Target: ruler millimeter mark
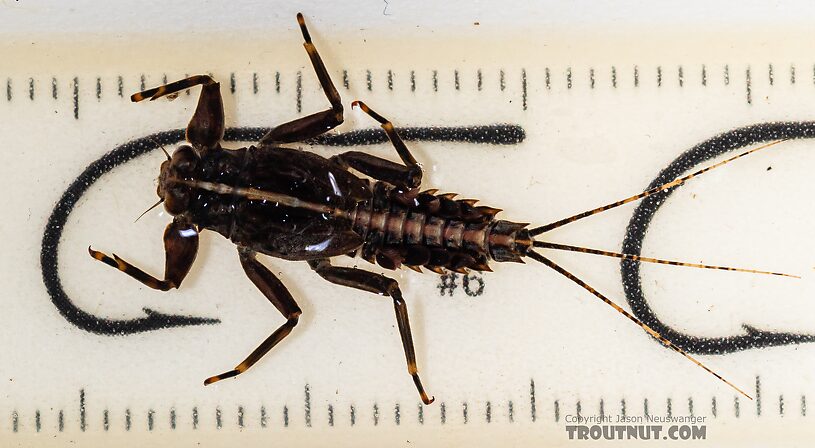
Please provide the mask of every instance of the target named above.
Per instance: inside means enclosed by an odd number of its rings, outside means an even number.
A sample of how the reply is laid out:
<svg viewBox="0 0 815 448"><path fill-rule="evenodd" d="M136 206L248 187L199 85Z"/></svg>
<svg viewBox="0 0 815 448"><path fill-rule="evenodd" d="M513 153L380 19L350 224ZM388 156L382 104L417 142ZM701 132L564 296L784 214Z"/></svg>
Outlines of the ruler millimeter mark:
<svg viewBox="0 0 815 448"><path fill-rule="evenodd" d="M335 404L327 403L325 410L325 421L314 422L314 398L310 384L305 384L302 420L292 417L288 403L281 406L280 423L285 428L297 423L305 427L324 425L331 427L343 424L354 427L359 421L358 405L350 404L347 419L340 419ZM215 429L231 428L242 429L250 426L249 421L256 420L256 425L261 428L269 427L269 414L265 405L260 405L254 419L250 418L253 412L245 405L237 405L233 414L218 404L212 408L213 425ZM467 401L461 402L459 424L516 423L517 415L514 399L508 398L502 416L497 412L494 400L484 400L482 413L476 414L473 404ZM390 407L374 402L370 407L371 414L369 424L378 427L389 408L393 425L399 426L404 422L410 409L415 409L415 423L419 426L425 425L425 407L419 402L416 407L404 407L398 401ZM157 409L149 406L144 410L144 421L134 421L134 411L129 407L124 408L121 420L121 430L137 432L145 428L148 432L165 428L160 422L165 420ZM101 423L97 425L87 416L92 414L84 388L79 390L79 398L77 428L82 432L98 430L109 431L113 425L112 412L106 407L102 410ZM15 433L31 430L40 433L44 427L44 417L40 409L36 409L30 418L16 410L11 410L11 430ZM532 378L529 383L529 396L528 421L534 423L539 420L538 401L535 388L535 382ZM686 399L687 411L674 412L674 401L669 396L665 400L665 415L697 415L693 396ZM764 411L761 376L755 376L755 415L760 417ZM174 406L168 406L165 426L174 431L186 429L178 424L179 410ZM559 423L568 411L563 409L565 401L553 398L553 407L550 422ZM776 412L779 417L792 413L788 409L794 400L785 399L784 394L778 394ZM199 406L193 406L190 410L190 419L188 429L197 430L201 428ZM451 423L447 412L448 404L440 401L438 409L439 424L444 425ZM57 429L60 433L66 430L66 409L59 409L57 416ZM657 415L648 397L642 400L642 416ZM807 417L807 394L800 394L798 415ZM714 418L721 417L717 399L714 395L710 401L710 416ZM734 396L732 414L737 419L742 417L742 408L738 397ZM624 398L619 401L619 413L623 416L633 416ZM596 415L609 415L605 399L599 398ZM574 404L574 415L584 415L586 411L583 401L577 399Z"/></svg>
<svg viewBox="0 0 815 448"><path fill-rule="evenodd" d="M368 91L372 92L381 88L389 91L406 90L414 93L421 85L435 93L448 89L458 92L468 85L461 81L464 76L460 70L454 69L442 72L435 70L424 71L410 70L402 73L389 69L380 74L364 69L364 79L358 82ZM558 81L556 73L563 73L562 82L567 91L581 86L581 78L570 65L561 72L545 66L540 80L529 74L527 68L521 68L516 75L521 97L520 102L522 110L528 110L530 87L542 87L541 91L551 91ZM115 97L126 98L126 76L118 75L110 82L105 81L102 76L91 76L88 82L78 76L71 77L68 86L71 96L74 119L79 119L81 94L86 84L94 91L97 102L102 101L107 83L115 86ZM41 83L35 76L19 80L8 77L6 81L6 102L10 103L27 98L31 103L43 96L36 93ZM604 87L616 89L621 85L619 78L622 71L617 65L612 65L606 70L591 66L587 67L584 88L593 89ZM246 92L257 95L266 88L266 78L257 72L247 73L244 77L231 72L227 80L231 95L238 95ZM746 65L744 84L745 100L747 105L753 105L754 72L750 65ZM687 85L687 74L692 68L686 65L677 65L672 71L676 81L669 84L680 89ZM295 79L295 109L302 114L303 73L298 71L292 75ZM657 88L668 87L668 68L660 65L654 68L653 75ZM706 87L711 83L712 69L706 63L697 66L699 86ZM484 69L478 68L472 72L473 88L468 89L469 93L484 91ZM641 87L644 67L633 64L630 68L633 88ZM504 69L497 69L497 82L492 86L501 92L506 91L509 77ZM780 83L775 65L770 62L767 66L767 83L770 88ZM724 86L732 85L731 68L729 64L723 64L719 78ZM348 68L339 72L342 86L348 91L356 82L351 80ZM55 76L50 76L51 97L56 101L59 97L59 79ZM791 63L788 67L789 76L785 78L789 86L796 85L796 65ZM281 79L286 77L278 71L274 73L274 92L281 94ZM139 78L138 86L131 90L145 90L148 78L143 73ZM601 86L601 73L608 72L607 83ZM440 84L441 74L445 76L449 83ZM811 82L815 85L815 63ZM427 75L428 79L421 79L421 75ZM168 77L162 74L162 82Z"/></svg>
<svg viewBox="0 0 815 448"><path fill-rule="evenodd" d="M74 119L80 119L80 102L87 85L92 91L98 103L107 98L105 93L109 85L115 89L114 97L120 99L129 98L126 91L128 83L132 85L131 90L144 90L149 83L147 74L139 74L135 85L124 75L118 75L109 81L97 74L87 77L72 76L68 86L71 96ZM414 92L423 85L435 93L445 90L446 84L440 84L440 73L438 69L427 73L429 79L422 79L422 71L411 70L402 74L393 70L387 70L381 78L369 70L365 70L365 78L361 83L369 93L381 88L392 92L400 88ZM267 89L267 78L258 72L251 72L239 77L234 71L225 81L229 87L228 92L233 95L240 95L248 93L256 96ZM289 75L294 79L294 109L299 113L303 113L303 75L300 70ZM38 82L36 77L25 78L26 96L30 102L40 99L37 94ZM15 87L18 83L9 77L6 81L6 102L14 104L19 100ZM522 69L517 75L517 82L522 91L520 103L525 107L527 91L526 72ZM454 91L463 91L462 83L459 79L459 70L452 69L449 88ZM58 76L50 76L52 100L59 100L61 91L59 87L60 83ZM478 88L469 89L473 92L483 91L483 76L481 68L473 72L473 84ZM277 70L273 75L274 92L281 95L281 84L288 77ZM343 87L347 90L357 83L350 78L348 69L340 71L340 77ZM495 85L495 89L505 90L503 75L504 71L500 69L501 81ZM160 78L164 84L167 80L167 75L163 74ZM154 83L160 83L158 79Z"/></svg>

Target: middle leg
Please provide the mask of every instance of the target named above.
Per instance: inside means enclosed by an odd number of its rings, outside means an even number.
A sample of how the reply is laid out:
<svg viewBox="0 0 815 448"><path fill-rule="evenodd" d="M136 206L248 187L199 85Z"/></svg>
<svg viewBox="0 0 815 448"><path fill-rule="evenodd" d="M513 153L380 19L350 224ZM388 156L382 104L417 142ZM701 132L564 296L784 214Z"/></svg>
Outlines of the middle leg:
<svg viewBox="0 0 815 448"><path fill-rule="evenodd" d="M233 369L225 373L208 378L204 383L206 385L235 376L246 371L289 334L296 325L302 312L290 293L279 279L256 259L256 253L250 250L239 248L239 255L241 263L248 277L287 320L287 321L274 332L264 341L244 360Z"/></svg>
<svg viewBox="0 0 815 448"><path fill-rule="evenodd" d="M402 342L407 362L408 371L412 378L424 404L430 404L434 401L434 397L428 397L419 377L411 331L408 316L407 308L397 282L390 278L377 274L359 269L332 266L327 259L309 261L309 265L323 278L333 283L387 296L392 298Z"/></svg>
<svg viewBox="0 0 815 448"><path fill-rule="evenodd" d="M340 96L316 48L312 42L302 14L298 13L297 18L304 40L304 45L322 88L331 104L331 109L320 112L282 124L272 129L260 140L261 144L287 143L300 141L315 137L343 123L343 109Z"/></svg>

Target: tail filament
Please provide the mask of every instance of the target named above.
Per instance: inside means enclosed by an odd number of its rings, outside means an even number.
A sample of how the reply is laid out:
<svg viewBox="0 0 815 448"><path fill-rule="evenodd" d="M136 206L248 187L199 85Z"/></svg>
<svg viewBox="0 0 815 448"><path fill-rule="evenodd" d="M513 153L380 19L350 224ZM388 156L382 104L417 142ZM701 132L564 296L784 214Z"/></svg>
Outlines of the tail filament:
<svg viewBox="0 0 815 448"><path fill-rule="evenodd" d="M542 226L530 230L530 235L535 236L546 232L586 217L600 213L637 200L642 199L654 194L683 184L688 180L711 170L722 166L735 160L758 151L768 148L788 140L788 138L771 142L744 152L725 160L669 182L650 189L642 193L590 210L586 211L558 221Z"/></svg>
<svg viewBox="0 0 815 448"><path fill-rule="evenodd" d="M580 286L610 306L615 310L639 326L649 334L667 347L675 351L731 387L735 390L752 401L752 397L717 373L712 370L670 341L615 303L598 291L583 281L547 258L530 249L526 254L535 260L540 262L551 268Z"/></svg>
<svg viewBox="0 0 815 448"><path fill-rule="evenodd" d="M559 220L549 224L528 230L527 234L530 238L579 220L655 194L662 191L682 185L688 180L743 157L778 144L789 139L781 139L751 149L712 165L630 197ZM529 247L525 255L544 264L567 278L598 298L631 321L639 326L662 344L678 353L731 387L739 393L752 400L749 395L660 334L632 314L625 310L582 280L549 259ZM586 253L634 261L707 269L722 270L800 278L794 275L775 272L673 261L615 252L568 245L541 241L532 241L532 246L538 248Z"/></svg>

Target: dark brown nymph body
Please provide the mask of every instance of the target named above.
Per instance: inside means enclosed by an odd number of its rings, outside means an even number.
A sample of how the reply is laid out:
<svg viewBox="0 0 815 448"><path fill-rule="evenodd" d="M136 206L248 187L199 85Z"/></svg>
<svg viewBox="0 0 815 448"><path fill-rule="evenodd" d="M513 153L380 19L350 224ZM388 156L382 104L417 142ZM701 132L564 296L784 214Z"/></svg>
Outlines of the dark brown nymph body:
<svg viewBox="0 0 815 448"><path fill-rule="evenodd" d="M135 94L132 101L154 100L201 84L202 90L195 113L187 128L188 145L181 145L161 166L157 192L167 211L175 217L164 233L166 260L164 279L157 279L119 258L90 249L91 256L126 273L152 288L163 290L179 287L194 261L198 247L198 234L206 229L219 233L237 246L239 259L248 277L287 320L234 369L206 380L207 384L243 373L294 329L302 311L281 281L255 258L257 253L287 260L307 261L315 272L330 282L392 297L409 372L425 404L434 400L426 394L419 378L406 304L396 280L363 269L332 266L330 258L342 255L357 256L388 269L407 268L440 272L490 271L489 262L521 262L528 256L558 271L616 309L662 343L719 377L679 348L581 280L532 249L537 248L578 251L633 260L731 270L739 269L674 262L532 240L537 234L672 187L727 161L632 197L534 229L527 229L527 224L495 219L499 209L477 205L474 199L455 199L455 194L437 194L436 190L419 191L423 172L390 122L360 102L353 103L380 123L403 163L397 163L354 150L325 158L310 152L286 147L287 143L304 141L324 133L343 122L343 108L340 97L308 34L302 15L297 16L305 41L304 45L332 108L275 127L255 145L235 150L220 147L224 131L224 114L219 85L208 75L198 75Z"/></svg>

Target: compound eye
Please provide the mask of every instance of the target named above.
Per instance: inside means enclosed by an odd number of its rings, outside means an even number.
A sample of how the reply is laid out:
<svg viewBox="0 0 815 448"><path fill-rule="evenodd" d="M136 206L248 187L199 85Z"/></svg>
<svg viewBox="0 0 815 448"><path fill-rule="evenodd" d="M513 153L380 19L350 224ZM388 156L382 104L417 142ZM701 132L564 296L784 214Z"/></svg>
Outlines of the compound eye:
<svg viewBox="0 0 815 448"><path fill-rule="evenodd" d="M172 165L178 173L189 174L194 170L198 162L198 156L192 147L187 145L181 145L174 153L172 157Z"/></svg>
<svg viewBox="0 0 815 448"><path fill-rule="evenodd" d="M173 215L177 215L182 213L188 209L190 196L188 191L184 188L171 188L166 193L164 197L164 205L166 210Z"/></svg>

